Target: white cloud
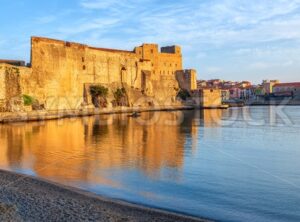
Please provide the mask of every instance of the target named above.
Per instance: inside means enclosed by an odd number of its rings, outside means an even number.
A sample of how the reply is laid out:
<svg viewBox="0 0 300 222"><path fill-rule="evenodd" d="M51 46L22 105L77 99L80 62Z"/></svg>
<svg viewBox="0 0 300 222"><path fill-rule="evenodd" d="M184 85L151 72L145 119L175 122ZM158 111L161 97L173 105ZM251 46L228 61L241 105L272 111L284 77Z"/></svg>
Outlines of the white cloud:
<svg viewBox="0 0 300 222"><path fill-rule="evenodd" d="M247 73L272 70L280 64L281 67L293 67L296 63L294 57L300 58L300 51L297 51L299 47L294 47L296 41L300 40L300 0L277 0L271 1L251 0L237 0L177 1L152 5L149 1L135 2L126 0L119 4L115 0L109 1L85 0L80 3L83 8L93 10L109 10L109 18L119 18L117 29L124 38L109 39L98 34L99 39L93 38L93 42L106 43L123 47L120 41L126 42L125 49L142 42L156 42L162 45L169 44L180 44L183 48L184 56L189 66L197 68L200 73L209 73L213 75L223 73ZM114 32L116 27L112 26L99 33ZM225 64L233 62L240 65ZM204 64L209 61L209 65Z"/></svg>
<svg viewBox="0 0 300 222"><path fill-rule="evenodd" d="M104 9L109 7L117 3L118 2L120 1L116 0L100 0L92 1L88 0L84 0L81 2L81 6L88 9Z"/></svg>
<svg viewBox="0 0 300 222"><path fill-rule="evenodd" d="M211 73L249 73L257 71L274 70L274 65L279 64L287 68L296 69L300 63L300 0L200 0L155 1L151 0L78 0L78 6L61 9L59 13L51 15L44 15L31 22L26 28L27 36L36 34L73 41L77 41L97 46L130 49L144 42L155 42L161 45L178 44L182 46L185 61L190 68L197 68L199 72ZM0 39L0 46L4 44Z"/></svg>
<svg viewBox="0 0 300 222"><path fill-rule="evenodd" d="M294 66L295 62L294 60L283 60L277 63L273 62L264 62L262 61L253 63L249 66L253 69L262 70L272 68L276 69L277 68L282 68Z"/></svg>
<svg viewBox="0 0 300 222"><path fill-rule="evenodd" d="M98 18L100 19L96 19L89 21L84 21L75 26L77 27L75 28L66 27L58 29L58 32L67 36L70 35L78 34L86 32L91 32L96 30L100 30L104 31L110 28L111 28L119 22L119 19L115 18L104 18L102 19Z"/></svg>
<svg viewBox="0 0 300 222"><path fill-rule="evenodd" d="M289 60L284 62L283 61L282 66L285 67L291 66L296 63L294 62L296 61L290 60Z"/></svg>
<svg viewBox="0 0 300 222"><path fill-rule="evenodd" d="M138 4L134 1L130 0L81 0L80 4L82 8L93 10L113 10L117 8L135 8L132 6ZM148 1L146 0L140 0L139 2Z"/></svg>
<svg viewBox="0 0 300 222"><path fill-rule="evenodd" d="M296 39L300 37L300 15L294 13L299 7L299 0L282 0L268 1L254 0L250 2L245 0L240 1L236 0L228 0L220 1L216 0L208 1L200 1L175 2L166 4L162 3L158 5L157 3L151 4L151 1L144 0L139 2L128 0L123 1L111 0L82 0L81 3L82 8L95 10L104 9L110 11L110 13L98 17L102 19L108 19L105 17L115 18L119 19L124 28L119 31L124 32L137 40L167 42L179 42L185 45L194 45L210 44L219 47L229 44L252 44L271 41ZM86 23L85 26L90 26Z"/></svg>
<svg viewBox="0 0 300 222"><path fill-rule="evenodd" d="M268 68L272 66L273 65L265 62L256 62L252 64L250 64L250 66L251 68L256 69L264 69Z"/></svg>
<svg viewBox="0 0 300 222"><path fill-rule="evenodd" d="M51 15L47 15L49 16L44 16L37 18L36 17L36 22L39 24L47 24L53 22L57 20L57 16Z"/></svg>
<svg viewBox="0 0 300 222"><path fill-rule="evenodd" d="M212 74L216 74L222 70L220 67L207 67L206 66L205 71Z"/></svg>

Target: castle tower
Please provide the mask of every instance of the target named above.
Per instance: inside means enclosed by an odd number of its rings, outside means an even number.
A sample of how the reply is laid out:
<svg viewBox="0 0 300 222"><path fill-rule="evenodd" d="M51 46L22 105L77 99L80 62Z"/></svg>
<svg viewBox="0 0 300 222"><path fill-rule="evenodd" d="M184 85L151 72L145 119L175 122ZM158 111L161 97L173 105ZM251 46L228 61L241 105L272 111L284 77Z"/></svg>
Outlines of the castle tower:
<svg viewBox="0 0 300 222"><path fill-rule="evenodd" d="M178 82L181 89L189 91L196 90L197 88L197 74L196 70L192 69L187 69L189 70L181 70L176 72L176 78Z"/></svg>

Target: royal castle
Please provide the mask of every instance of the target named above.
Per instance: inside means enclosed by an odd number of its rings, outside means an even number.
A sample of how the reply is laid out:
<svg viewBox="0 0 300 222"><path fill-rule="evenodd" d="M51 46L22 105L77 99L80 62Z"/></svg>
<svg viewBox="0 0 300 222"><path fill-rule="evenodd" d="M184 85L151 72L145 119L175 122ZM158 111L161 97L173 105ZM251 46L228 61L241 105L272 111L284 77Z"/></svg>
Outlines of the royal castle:
<svg viewBox="0 0 300 222"><path fill-rule="evenodd" d="M37 100L42 108L46 110L58 110L81 109L92 104L90 92L90 87L100 85L108 89L108 106L112 106L114 98L114 92L121 88L126 90L127 106L135 106L138 101L138 106L152 106L155 104L168 105L177 104L176 97L180 89L192 90L196 89L196 71L191 69L187 71L183 69L182 55L180 46L170 46L159 49L157 44L144 44L131 51L91 47L87 45L38 37L32 37L31 42L31 61L26 67L23 61L0 60L0 111L15 111L22 110L24 106L22 96L27 95Z"/></svg>

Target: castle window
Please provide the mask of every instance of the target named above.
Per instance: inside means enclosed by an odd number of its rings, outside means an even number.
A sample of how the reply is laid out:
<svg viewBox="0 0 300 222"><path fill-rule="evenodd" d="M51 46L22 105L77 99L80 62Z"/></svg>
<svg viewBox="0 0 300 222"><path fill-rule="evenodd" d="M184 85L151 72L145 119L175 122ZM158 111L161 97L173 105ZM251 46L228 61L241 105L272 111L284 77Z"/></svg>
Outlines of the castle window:
<svg viewBox="0 0 300 222"><path fill-rule="evenodd" d="M82 58L82 62L85 62L85 58L83 56Z"/></svg>
<svg viewBox="0 0 300 222"><path fill-rule="evenodd" d="M151 51L152 55L154 52L154 50L152 48Z"/></svg>
<svg viewBox="0 0 300 222"><path fill-rule="evenodd" d="M84 64L83 66L83 70L86 70L86 66Z"/></svg>

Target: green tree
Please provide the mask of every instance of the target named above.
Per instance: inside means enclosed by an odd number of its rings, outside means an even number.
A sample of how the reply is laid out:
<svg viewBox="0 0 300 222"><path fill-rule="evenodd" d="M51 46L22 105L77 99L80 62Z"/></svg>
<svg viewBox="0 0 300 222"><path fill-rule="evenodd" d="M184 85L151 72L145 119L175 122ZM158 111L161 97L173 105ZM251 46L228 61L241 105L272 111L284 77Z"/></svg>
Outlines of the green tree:
<svg viewBox="0 0 300 222"><path fill-rule="evenodd" d="M95 85L90 87L90 93L92 97L92 101L95 107L99 108L100 107L107 107L107 102L106 98L108 94L108 88L105 87L100 85Z"/></svg>
<svg viewBox="0 0 300 222"><path fill-rule="evenodd" d="M94 85L96 86L91 86L90 88L90 92L93 98L94 97L107 97L108 93L108 88L105 87L100 85Z"/></svg>
<svg viewBox="0 0 300 222"><path fill-rule="evenodd" d="M120 102L122 98L126 96L126 90L123 88L118 88L114 93L114 97L118 103Z"/></svg>

